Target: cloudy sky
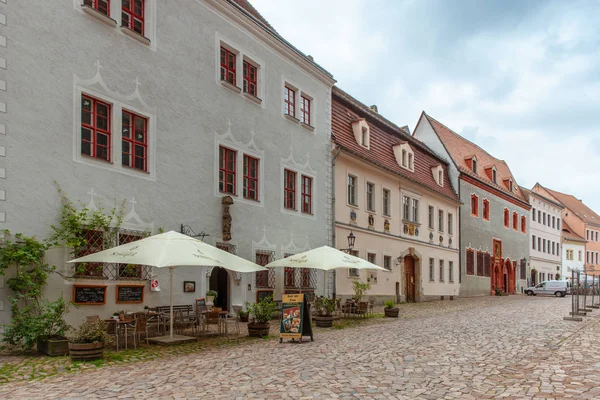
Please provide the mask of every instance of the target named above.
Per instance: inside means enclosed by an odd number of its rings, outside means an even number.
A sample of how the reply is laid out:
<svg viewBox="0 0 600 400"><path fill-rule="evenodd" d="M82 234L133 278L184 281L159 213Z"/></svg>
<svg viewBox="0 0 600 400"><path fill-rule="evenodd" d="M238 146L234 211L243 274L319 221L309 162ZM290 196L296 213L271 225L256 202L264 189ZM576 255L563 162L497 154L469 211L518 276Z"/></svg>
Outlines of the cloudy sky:
<svg viewBox="0 0 600 400"><path fill-rule="evenodd" d="M537 182L557 190L573 194L600 213L600 38L600 1L440 0L250 0L280 34L332 73L340 87L366 104L377 104L381 114L399 125L408 125L412 131L422 110L499 158L507 161L520 186L530 188Z"/></svg>

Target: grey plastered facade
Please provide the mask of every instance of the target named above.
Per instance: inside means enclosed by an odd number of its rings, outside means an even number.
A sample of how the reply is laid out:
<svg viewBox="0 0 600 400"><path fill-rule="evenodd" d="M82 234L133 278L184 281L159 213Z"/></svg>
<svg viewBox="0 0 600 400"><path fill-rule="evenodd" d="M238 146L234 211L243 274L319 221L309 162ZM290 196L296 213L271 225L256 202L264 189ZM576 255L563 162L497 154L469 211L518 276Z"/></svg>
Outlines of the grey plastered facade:
<svg viewBox="0 0 600 400"><path fill-rule="evenodd" d="M50 225L59 222L60 200L54 180L73 201L96 209L126 202L122 227L135 231L179 230L182 223L209 234L205 241L212 244L222 241L222 195L218 189L219 145L237 151L237 194L233 196L231 245L238 255L254 261L257 250L268 252L275 258L332 243L330 147L332 76L259 24L231 1L213 0L187 2L146 0L147 42L120 28L120 0L111 1L111 22L81 7L81 0L35 2L10 0L0 3L0 15L6 15L6 26L0 25L0 34L7 39L6 48L0 46L0 79L6 80L6 91L0 91L0 99L7 109L1 114L0 156L0 228L44 238L51 234ZM81 156L80 126L82 93L112 104L112 163ZM121 166L120 111L124 108L148 118L148 172L140 172ZM238 87L242 87L241 60L249 59L259 66L258 101L221 82L219 77L219 47L226 46L239 54ZM284 167L313 178L313 214L283 210L283 175ZM212 271L208 269L178 268L175 275L175 304L191 304L194 298L204 296ZM283 87L287 82L312 99L311 129L283 116ZM241 277L227 274L228 306L255 300L256 288L253 273ZM242 153L259 159L259 201L245 200L242 195ZM82 315L97 314L108 316L120 306L114 304L114 285L119 281L102 281L108 286L107 305L74 309L68 322L78 324ZM153 276L159 280L163 291L151 293L145 280L146 305L168 304L168 272L156 269ZM51 299L61 294L69 300L73 281L53 275L47 288ZM61 249L48 252L49 261L66 273L68 251ZM0 324L10 320L7 287L0 290L4 307L0 312ZM276 272L275 297L282 295L283 273ZM183 293L183 280L196 281L196 293ZM77 283L99 283L95 280L78 279ZM125 307L132 310L141 309L142 305Z"/></svg>
<svg viewBox="0 0 600 400"><path fill-rule="evenodd" d="M528 235L512 228L512 217L513 211L519 213L519 218L524 215L529 221L529 211L461 179L459 183L459 194L463 205L460 209L461 277L460 296L469 296L489 295L491 291L490 277L471 275L466 275L466 255L467 249L473 249L475 253L479 250L493 254L493 239L499 239L502 244L502 258L517 262L516 277L516 287L517 293L522 293L522 288L526 287L527 281L519 279L521 275L520 268L520 260L529 256L528 244L529 242ZM486 200L490 201L490 221L484 220L480 211L478 218L471 215L470 204L472 194L476 194L481 201ZM511 227L507 228L504 225L504 211L505 207L510 211L511 219ZM474 271L477 272L477 265Z"/></svg>

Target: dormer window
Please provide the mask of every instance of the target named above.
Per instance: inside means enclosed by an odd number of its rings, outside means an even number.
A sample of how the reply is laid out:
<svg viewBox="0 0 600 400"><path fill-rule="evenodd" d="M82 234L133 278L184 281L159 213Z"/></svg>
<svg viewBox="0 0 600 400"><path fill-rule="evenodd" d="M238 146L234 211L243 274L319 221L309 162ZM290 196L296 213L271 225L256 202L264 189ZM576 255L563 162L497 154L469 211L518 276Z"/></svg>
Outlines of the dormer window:
<svg viewBox="0 0 600 400"><path fill-rule="evenodd" d="M476 174L477 174L478 168L478 161L475 155L472 155L464 158L465 162L466 163L468 168L471 170Z"/></svg>
<svg viewBox="0 0 600 400"><path fill-rule="evenodd" d="M494 166L492 169L492 179L493 183L497 183L497 172Z"/></svg>
<svg viewBox="0 0 600 400"><path fill-rule="evenodd" d="M438 166L432 167L432 174L434 179L439 186L443 187L444 179L443 169L441 165L436 165Z"/></svg>
<svg viewBox="0 0 600 400"><path fill-rule="evenodd" d="M512 192L513 192L513 181L511 180L509 180L509 191Z"/></svg>
<svg viewBox="0 0 600 400"><path fill-rule="evenodd" d="M414 172L414 153L408 142L402 142L399 144L397 144L392 147L396 161L399 166L412 172Z"/></svg>
<svg viewBox="0 0 600 400"><path fill-rule="evenodd" d="M370 148L370 130L369 126L364 118L362 118L352 122L352 127L356 142L361 146L368 149Z"/></svg>
<svg viewBox="0 0 600 400"><path fill-rule="evenodd" d="M504 186L512 193L514 190L513 182L511 178L506 178L504 179L503 180Z"/></svg>
<svg viewBox="0 0 600 400"><path fill-rule="evenodd" d="M472 171L475 173L477 173L477 160L478 159L474 158L472 160Z"/></svg>

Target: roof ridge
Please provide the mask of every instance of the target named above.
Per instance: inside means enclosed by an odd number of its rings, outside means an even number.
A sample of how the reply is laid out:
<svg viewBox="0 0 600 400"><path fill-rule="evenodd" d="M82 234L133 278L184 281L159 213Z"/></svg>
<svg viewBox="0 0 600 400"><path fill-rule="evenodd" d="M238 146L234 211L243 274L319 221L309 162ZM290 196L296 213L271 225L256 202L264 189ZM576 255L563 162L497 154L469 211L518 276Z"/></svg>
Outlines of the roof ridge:
<svg viewBox="0 0 600 400"><path fill-rule="evenodd" d="M267 27L269 29L276 33L278 33L274 28L251 3L249 0L231 0L241 7Z"/></svg>
<svg viewBox="0 0 600 400"><path fill-rule="evenodd" d="M456 136L478 148L479 149L495 160L499 162L501 162L508 166L508 165L505 160L498 159L498 158L492 155L484 149L477 144L457 133L447 126L431 116L424 111L425 116L429 119L432 120L441 125L449 131Z"/></svg>
<svg viewBox="0 0 600 400"><path fill-rule="evenodd" d="M402 128L377 112L375 112L368 106L345 91L336 85L334 85L332 89L332 94L337 94L338 96L351 103L356 103L355 105L367 112L369 116L370 116L393 129L398 131L398 136L410 144L415 145L421 150L427 153L439 161L445 164L450 164L444 158L436 153L424 143L414 137L408 132L404 131Z"/></svg>

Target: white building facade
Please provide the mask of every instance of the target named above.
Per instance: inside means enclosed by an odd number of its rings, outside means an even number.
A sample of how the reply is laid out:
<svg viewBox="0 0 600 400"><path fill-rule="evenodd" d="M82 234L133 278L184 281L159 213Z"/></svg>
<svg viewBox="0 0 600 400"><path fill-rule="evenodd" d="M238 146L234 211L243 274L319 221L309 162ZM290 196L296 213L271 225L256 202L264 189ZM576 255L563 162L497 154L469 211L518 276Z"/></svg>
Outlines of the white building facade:
<svg viewBox="0 0 600 400"><path fill-rule="evenodd" d="M562 269L561 276L567 279L571 279L572 275L572 271L576 271L585 272L585 249L587 241L576 233L566 222L563 222L562 229Z"/></svg>
<svg viewBox="0 0 600 400"><path fill-rule="evenodd" d="M77 205L95 210L125 203L123 221L111 243L106 243L106 235L90 233L95 243L85 250L90 252L164 230L205 232L204 241L261 264L321 245L332 245L331 197L330 102L334 80L330 74L287 42L246 1L212 0L167 3L156 0L73 0L60 2L0 2L0 14L11 16L0 31L8 45L0 47L0 118L0 228L43 239L51 234L51 225L58 223L62 203L56 185ZM104 304L73 309L67 322L77 325L85 314L107 317L117 310L168 304L168 272L149 268L124 275L118 266L103 266L93 274L76 272L66 263L70 249L49 250L48 261L59 268L49 281L47 295L52 299L61 295L70 301L75 285L106 286ZM210 288L219 291L219 304L226 308L270 294L279 300L284 290L284 271L239 276L219 268L176 268L175 304L191 304ZM117 285L144 285L144 303L118 304L115 293ZM295 281L288 289L311 292L323 290L322 276L308 273ZM10 321L8 288L0 288L0 324ZM230 228L221 203L230 196ZM195 282L195 292L183 291L184 281ZM158 293L150 290L152 278L163 288Z"/></svg>
<svg viewBox="0 0 600 400"><path fill-rule="evenodd" d="M528 282L530 286L534 285L547 280L552 280L559 279L563 276L562 263L562 227L561 214L564 207L559 203L532 191L526 191L532 208L529 221L530 227L530 256Z"/></svg>

